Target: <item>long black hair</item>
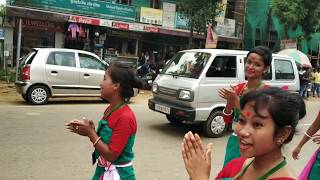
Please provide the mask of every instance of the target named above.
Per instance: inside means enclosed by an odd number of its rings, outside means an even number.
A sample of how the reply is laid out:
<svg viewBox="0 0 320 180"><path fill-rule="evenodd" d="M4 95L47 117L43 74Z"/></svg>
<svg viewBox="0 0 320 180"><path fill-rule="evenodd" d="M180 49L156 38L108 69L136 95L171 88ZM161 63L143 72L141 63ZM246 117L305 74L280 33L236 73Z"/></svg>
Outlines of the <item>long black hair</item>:
<svg viewBox="0 0 320 180"><path fill-rule="evenodd" d="M270 87L270 88L254 91L248 93L243 96L243 100L241 103L241 109L243 109L245 105L249 102L254 102L254 110L257 115L261 116L258 111L263 108L267 108L267 109L270 114L276 125L275 131L275 135L283 130L287 126L291 126L293 129L288 137L283 143L289 143L292 139L297 125L299 120L303 118L306 114L306 108L305 103L302 98L302 97L295 93L291 93L276 87Z"/></svg>
<svg viewBox="0 0 320 180"><path fill-rule="evenodd" d="M137 77L135 72L134 71L129 65L122 63L117 62L112 64L107 68L107 70L114 84L115 83L119 83L121 88L120 93L121 97L124 98L129 98L133 96L134 95L134 91L133 88L142 88L142 81Z"/></svg>

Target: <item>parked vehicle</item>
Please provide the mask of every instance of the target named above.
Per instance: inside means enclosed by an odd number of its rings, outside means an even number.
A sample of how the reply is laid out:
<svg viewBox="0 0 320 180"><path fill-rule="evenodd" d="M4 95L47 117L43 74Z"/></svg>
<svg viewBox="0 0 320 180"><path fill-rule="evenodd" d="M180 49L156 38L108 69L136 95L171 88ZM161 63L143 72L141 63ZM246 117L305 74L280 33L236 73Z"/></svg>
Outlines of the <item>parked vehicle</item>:
<svg viewBox="0 0 320 180"><path fill-rule="evenodd" d="M193 50L187 50L178 52L165 66L153 83L152 90L153 97L148 102L149 109L165 114L170 123L179 124L183 122L194 123L199 121L203 123L203 130L208 137L220 137L229 127L224 122L222 115L222 111L225 106L226 101L218 96L218 89L246 81L244 69L244 65L248 51L225 50L217 49L195 49ZM273 54L273 58L270 70L263 79L268 85L280 87L286 86L289 91L297 91L299 88L299 79L297 67L294 60L287 56Z"/></svg>
<svg viewBox="0 0 320 180"><path fill-rule="evenodd" d="M100 84L103 79L106 67L108 67L107 63L94 54L89 52L79 50L50 48L35 48L26 56L24 56L19 65L18 76L15 84L17 90L27 102L38 105L47 103L49 97L80 97L78 96L100 97Z"/></svg>

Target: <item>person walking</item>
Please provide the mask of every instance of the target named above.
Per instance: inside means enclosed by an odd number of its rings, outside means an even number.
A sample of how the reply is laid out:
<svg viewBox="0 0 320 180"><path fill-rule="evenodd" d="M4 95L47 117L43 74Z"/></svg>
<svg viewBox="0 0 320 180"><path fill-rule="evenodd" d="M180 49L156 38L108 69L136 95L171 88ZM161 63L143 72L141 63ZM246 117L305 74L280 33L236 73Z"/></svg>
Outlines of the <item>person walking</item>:
<svg viewBox="0 0 320 180"><path fill-rule="evenodd" d="M320 66L319 68L318 66L317 71L314 75L315 79L314 80L315 89L315 93L319 99L320 95Z"/></svg>
<svg viewBox="0 0 320 180"><path fill-rule="evenodd" d="M232 121L238 122L240 114L239 111L240 107L239 103L241 102L242 96L249 92L269 87L268 85L262 82L263 75L268 72L272 59L272 54L269 48L262 46L258 46L249 51L247 56L247 60L245 66L245 74L247 79L247 83L241 83L235 86L228 89L227 88L223 88L218 91L219 96L227 100L226 108L223 111L223 117L225 122L232 125ZM228 139L226 150L225 158L224 162L224 166L230 161L240 156L240 152L239 147L238 138L234 132Z"/></svg>
<svg viewBox="0 0 320 180"><path fill-rule="evenodd" d="M134 169L132 165L132 161L134 157L133 149L137 128L137 122L134 113L125 100L135 95L134 94L133 88L141 88L142 84L133 71L128 65L121 63L113 63L105 72L104 78L101 84L101 97L109 102L109 105L106 109L98 125L97 131L95 130L95 126L92 120L85 118L82 120L74 119L66 124L67 128L73 133L88 137L94 147L94 151L92 154L92 163L95 164L97 163L96 170L92 179L95 180L117 180L121 179L126 180L136 180Z"/></svg>

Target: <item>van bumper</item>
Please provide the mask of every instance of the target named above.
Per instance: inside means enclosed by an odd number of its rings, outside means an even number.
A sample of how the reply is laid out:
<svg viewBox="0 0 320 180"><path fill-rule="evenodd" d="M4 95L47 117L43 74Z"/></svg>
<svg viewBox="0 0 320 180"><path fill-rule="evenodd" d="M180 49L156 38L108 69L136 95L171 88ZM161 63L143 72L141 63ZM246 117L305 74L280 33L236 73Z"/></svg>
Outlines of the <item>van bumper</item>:
<svg viewBox="0 0 320 180"><path fill-rule="evenodd" d="M192 108L188 107L181 106L175 105L170 104L170 105L164 102L157 100L156 100L153 98L148 100L148 105L149 109L168 115L169 115L180 120L187 121L193 121L195 120L196 110ZM162 110L162 111L158 109L158 111L155 107L156 105L159 106L166 107L166 109L170 108L169 112L169 114L167 110L166 112Z"/></svg>

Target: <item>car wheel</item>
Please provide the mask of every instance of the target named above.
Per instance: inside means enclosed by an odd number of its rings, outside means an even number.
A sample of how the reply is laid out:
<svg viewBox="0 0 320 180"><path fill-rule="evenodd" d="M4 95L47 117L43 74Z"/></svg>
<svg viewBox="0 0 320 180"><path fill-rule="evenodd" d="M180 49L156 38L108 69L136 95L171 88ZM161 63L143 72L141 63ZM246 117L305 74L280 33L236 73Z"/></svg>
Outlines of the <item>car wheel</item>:
<svg viewBox="0 0 320 180"><path fill-rule="evenodd" d="M224 122L223 115L221 110L216 110L211 113L207 120L204 124L203 126L203 130L207 137L213 138L220 137L225 133L228 128L228 125Z"/></svg>
<svg viewBox="0 0 320 180"><path fill-rule="evenodd" d="M174 124L178 125L176 124L182 124L182 120L175 118L169 115L166 115L167 120L171 123Z"/></svg>
<svg viewBox="0 0 320 180"><path fill-rule="evenodd" d="M28 91L27 96L28 100L31 104L38 105L46 104L49 98L49 93L48 89L44 86L40 85L38 85L31 87Z"/></svg>

